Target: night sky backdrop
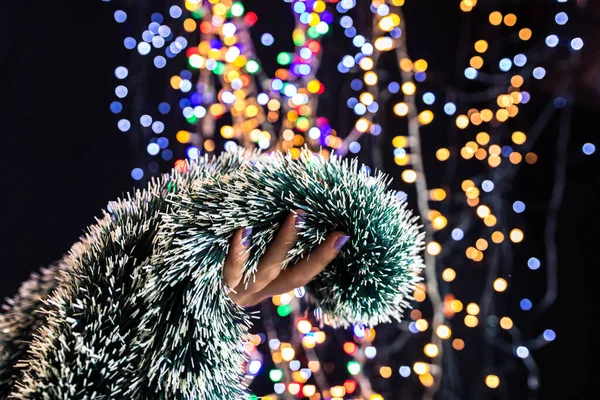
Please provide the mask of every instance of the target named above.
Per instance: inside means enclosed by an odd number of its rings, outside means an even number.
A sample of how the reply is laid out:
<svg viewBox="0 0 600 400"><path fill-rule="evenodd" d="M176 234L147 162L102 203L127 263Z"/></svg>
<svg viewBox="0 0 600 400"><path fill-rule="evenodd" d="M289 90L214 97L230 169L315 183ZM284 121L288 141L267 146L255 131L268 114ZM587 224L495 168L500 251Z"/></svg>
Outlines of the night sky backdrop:
<svg viewBox="0 0 600 400"><path fill-rule="evenodd" d="M128 137L116 128L117 119L108 108L114 97L114 68L127 57L122 49L122 32L112 17L113 9L99 0L81 1L2 2L0 9L1 24L0 149L1 193L0 200L0 298L12 295L31 272L58 259L94 220L106 204L135 186L130 174L134 161ZM600 29L600 6L591 0L586 8L574 9L569 27L585 40L582 67L573 73L576 79L565 197L560 211L557 241L559 260L559 297L552 310L536 319L532 327L553 327L558 339L534 355L541 369L541 399L600 399L597 372L591 369L597 361L598 309L600 200L598 186L598 152L586 157L580 148L587 141L599 145L598 119L600 115ZM468 19L451 0L407 0L406 13L410 51L413 58L424 57L449 85L458 85L466 57L459 45L462 36L476 31L484 25ZM553 160L555 150L558 119L553 118L535 147L541 159L536 165L523 168L511 198L524 200L529 206L526 216L527 246L542 248L545 217L554 177ZM553 1L481 1L482 7L514 10L528 20L533 30L544 29L555 5ZM551 75L537 87L540 92L522 120L529 126L546 103L552 99L554 84L564 77ZM535 292L545 283L517 271L512 278L513 290ZM279 7L267 7L268 2L283 2L278 0L255 1L249 3L266 24ZM507 399L527 398L517 389ZM393 160L387 160L390 172L394 172ZM435 139L425 144L435 150ZM475 398L466 393L464 399Z"/></svg>

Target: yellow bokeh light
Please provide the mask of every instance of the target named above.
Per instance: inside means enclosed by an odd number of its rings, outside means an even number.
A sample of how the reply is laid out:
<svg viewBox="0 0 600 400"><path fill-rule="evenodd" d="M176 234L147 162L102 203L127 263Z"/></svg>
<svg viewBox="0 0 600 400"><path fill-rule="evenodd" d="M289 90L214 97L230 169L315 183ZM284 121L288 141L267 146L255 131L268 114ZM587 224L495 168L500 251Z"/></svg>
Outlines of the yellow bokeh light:
<svg viewBox="0 0 600 400"><path fill-rule="evenodd" d="M469 188L474 187L474 183L472 180L468 179L469 180L465 180L461 183L461 187L463 191L467 191Z"/></svg>
<svg viewBox="0 0 600 400"><path fill-rule="evenodd" d="M473 7L469 1L470 0L462 0L460 3L460 10L464 12L470 12L472 9L473 11Z"/></svg>
<svg viewBox="0 0 600 400"><path fill-rule="evenodd" d="M419 302L423 302L426 298L426 294L424 290L422 290L416 289L413 295L415 301ZM427 325L425 325L425 329L427 329ZM424 320L426 324L426 322L424 319L423 322Z"/></svg>
<svg viewBox="0 0 600 400"><path fill-rule="evenodd" d="M383 18L379 21L379 26L383 31L390 32L394 27L398 25L399 21L399 18L395 18L393 18L394 15L397 17L397 16L398 15L392 14L387 16Z"/></svg>
<svg viewBox="0 0 600 400"><path fill-rule="evenodd" d="M469 303L466 308L467 313L471 315L478 315L480 311L480 307L475 303Z"/></svg>
<svg viewBox="0 0 600 400"><path fill-rule="evenodd" d="M494 115L492 111L489 109L484 109L482 110L481 111L481 117L484 122L488 122L492 120Z"/></svg>
<svg viewBox="0 0 600 400"><path fill-rule="evenodd" d="M408 112L408 106L406 103L402 102L400 102L395 105L393 109L394 113L399 116L406 116ZM402 146L396 146L399 147L404 147Z"/></svg>
<svg viewBox="0 0 600 400"><path fill-rule="evenodd" d="M511 231L509 235L511 241L515 243L519 243L524 239L524 235L522 231L519 229L516 228L512 230Z"/></svg>
<svg viewBox="0 0 600 400"><path fill-rule="evenodd" d="M488 133L484 132L479 132L476 136L476 140L478 144L483 146L488 144L490 140L490 136Z"/></svg>
<svg viewBox="0 0 600 400"><path fill-rule="evenodd" d="M497 103L499 107L503 107L505 108L511 105L512 103L512 99L509 95L505 94L502 94L497 97Z"/></svg>
<svg viewBox="0 0 600 400"><path fill-rule="evenodd" d="M426 355L431 358L435 358L439 354L439 350L438 346L432 343L429 343L425 345L424 350L425 355Z"/></svg>
<svg viewBox="0 0 600 400"><path fill-rule="evenodd" d="M465 129L469 124L469 118L465 115L459 115L456 119L456 126L460 129Z"/></svg>
<svg viewBox="0 0 600 400"><path fill-rule="evenodd" d="M517 18L515 14L510 13L510 14L505 15L503 20L505 25L508 26L513 26L516 24L517 20Z"/></svg>
<svg viewBox="0 0 600 400"><path fill-rule="evenodd" d="M311 349L315 347L316 345L316 341L314 337L315 336L307 336L309 335L302 337L302 345L306 348Z"/></svg>
<svg viewBox="0 0 600 400"><path fill-rule="evenodd" d="M501 13L497 11L493 11L493 12L489 14L489 21L491 25L497 26L501 24L503 19Z"/></svg>
<svg viewBox="0 0 600 400"><path fill-rule="evenodd" d="M368 71L370 72L365 73L364 77L364 81L367 85L372 86L378 83L378 77L376 73L372 71Z"/></svg>
<svg viewBox="0 0 600 400"><path fill-rule="evenodd" d="M520 153L516 152L512 152L509 156L510 163L517 164L521 162L523 157L522 156Z"/></svg>
<svg viewBox="0 0 600 400"><path fill-rule="evenodd" d="M519 110L517 106L513 104L512 104L506 108L506 110L508 113L509 117L514 117L518 114Z"/></svg>
<svg viewBox="0 0 600 400"><path fill-rule="evenodd" d="M359 61L359 65L363 70L367 71L371 70L374 66L374 62L372 58L368 57L364 57Z"/></svg>
<svg viewBox="0 0 600 400"><path fill-rule="evenodd" d="M369 398L369 400L384 400L383 396L380 395L376 393L374 394L372 394Z"/></svg>
<svg viewBox="0 0 600 400"><path fill-rule="evenodd" d="M496 231L492 233L491 238L492 242L493 242L497 244L503 242L504 238L504 234L503 233L499 231Z"/></svg>
<svg viewBox="0 0 600 400"><path fill-rule="evenodd" d="M479 197L480 192L478 188L473 187L469 187L465 192L467 198L472 199Z"/></svg>
<svg viewBox="0 0 600 400"><path fill-rule="evenodd" d="M442 339L446 339L450 338L451 334L452 333L450 328L446 325L439 325L436 330L436 333L438 337Z"/></svg>
<svg viewBox="0 0 600 400"><path fill-rule="evenodd" d="M404 181L407 183L413 183L416 181L417 177L417 175L415 171L410 169L406 169L408 170L403 171L401 176L402 176L403 181Z"/></svg>
<svg viewBox="0 0 600 400"><path fill-rule="evenodd" d="M450 156L450 151L446 148L441 148L436 151L436 158L440 161L447 161Z"/></svg>
<svg viewBox="0 0 600 400"><path fill-rule="evenodd" d="M316 360L314 360L308 362L308 367L311 372L315 372L319 371L320 367L320 362Z"/></svg>
<svg viewBox="0 0 600 400"><path fill-rule="evenodd" d="M442 189L434 189L430 191L430 198L435 201L441 201L445 199L446 197L446 191Z"/></svg>
<svg viewBox="0 0 600 400"><path fill-rule="evenodd" d="M480 125L483 121L480 113L473 113L470 117L471 123L473 123L475 125Z"/></svg>
<svg viewBox="0 0 600 400"><path fill-rule="evenodd" d="M432 224L433 227L437 230L443 229L447 224L447 220L446 217L440 215L433 219Z"/></svg>
<svg viewBox="0 0 600 400"><path fill-rule="evenodd" d="M475 68L476 69L480 69L483 65L483 58L479 56L475 56L471 58L469 63L471 67Z"/></svg>
<svg viewBox="0 0 600 400"><path fill-rule="evenodd" d="M477 317L473 315L468 315L464 317L464 322L467 327L473 328L477 326L479 322Z"/></svg>
<svg viewBox="0 0 600 400"><path fill-rule="evenodd" d="M357 130L358 131L362 133L366 132L369 128L370 125L369 120L368 120L365 118L361 118L356 122L355 127Z"/></svg>
<svg viewBox="0 0 600 400"><path fill-rule="evenodd" d="M523 77L519 75L516 75L511 78L511 85L516 88L518 88L523 85L524 81ZM517 97L518 96L518 92L513 92L511 95L516 93ZM514 102L514 97L513 100Z"/></svg>
<svg viewBox="0 0 600 400"><path fill-rule="evenodd" d="M388 51L393 49L395 44L395 40L390 37L386 36L382 36L377 38L374 43L375 48L380 51Z"/></svg>
<svg viewBox="0 0 600 400"><path fill-rule="evenodd" d="M462 0L459 5L461 10L461 11L465 12L469 12L474 8L469 4L471 3L467 3L467 0Z"/></svg>
<svg viewBox="0 0 600 400"><path fill-rule="evenodd" d="M464 341L462 339L458 338L457 338L452 341L452 347L456 350L460 351L464 349L465 345Z"/></svg>
<svg viewBox="0 0 600 400"><path fill-rule="evenodd" d="M429 372L429 364L422 362L417 362L413 365L413 369L415 373L419 375L424 374Z"/></svg>
<svg viewBox="0 0 600 400"><path fill-rule="evenodd" d="M442 273L442 277L444 281L448 282L452 282L456 277L456 273L454 269L450 268L446 268Z"/></svg>
<svg viewBox="0 0 600 400"><path fill-rule="evenodd" d="M293 348L291 347L285 347L287 348L282 348L281 351L282 359L285 361L291 361L295 356L295 352Z"/></svg>
<svg viewBox="0 0 600 400"><path fill-rule="evenodd" d="M288 390L290 394L295 395L299 393L300 391L300 384L295 382L293 382L288 385Z"/></svg>
<svg viewBox="0 0 600 400"><path fill-rule="evenodd" d="M514 143L518 145L524 144L526 140L526 136L523 132L519 131L516 131L512 134L511 138Z"/></svg>
<svg viewBox="0 0 600 400"><path fill-rule="evenodd" d="M481 206L478 206L476 211L478 216L481 218L484 218L488 216L491 212L490 208L484 205L479 205Z"/></svg>
<svg viewBox="0 0 600 400"><path fill-rule="evenodd" d="M418 331L423 332L427 330L429 325L427 321L424 319L420 319L416 321L415 322L415 327L416 327Z"/></svg>
<svg viewBox="0 0 600 400"><path fill-rule="evenodd" d="M492 156L493 155L499 156L501 153L501 147L498 145L494 144L489 147L489 152Z"/></svg>
<svg viewBox="0 0 600 400"><path fill-rule="evenodd" d="M298 331L303 334L306 334L311 331L312 327L312 324L307 320L303 319L299 321L298 320L297 327Z"/></svg>
<svg viewBox="0 0 600 400"><path fill-rule="evenodd" d="M498 376L494 375L487 375L485 379L485 382L488 387L494 389L498 387L500 383L500 380Z"/></svg>
<svg viewBox="0 0 600 400"><path fill-rule="evenodd" d="M488 47L488 42L484 40L479 40L475 42L474 46L475 50L479 53L483 53L487 51Z"/></svg>
<svg viewBox="0 0 600 400"><path fill-rule="evenodd" d="M233 127L228 125L224 126L223 126L220 131L222 136L227 139L233 138L235 134L235 131Z"/></svg>
<svg viewBox="0 0 600 400"><path fill-rule="evenodd" d="M395 136L392 141L393 146L396 148L403 148L407 146L408 142L408 138L405 136Z"/></svg>
<svg viewBox="0 0 600 400"><path fill-rule="evenodd" d="M392 369L388 366L382 366L379 371L381 376L386 379L391 377L392 373Z"/></svg>
<svg viewBox="0 0 600 400"><path fill-rule="evenodd" d="M335 397L340 398L344 396L346 392L345 387L343 386L335 386L331 388L330 393L332 397Z"/></svg>
<svg viewBox="0 0 600 400"><path fill-rule="evenodd" d="M184 20L183 26L185 31L188 32L192 32L197 29L197 24L195 20L191 18L186 18L188 19Z"/></svg>
<svg viewBox="0 0 600 400"><path fill-rule="evenodd" d="M493 284L494 290L496 290L498 292L503 292L507 289L508 285L507 281L505 279L501 278L497 278L494 282Z"/></svg>
<svg viewBox="0 0 600 400"><path fill-rule="evenodd" d="M489 227L495 226L497 222L497 218L494 215L490 214L484 218L484 224Z"/></svg>
<svg viewBox="0 0 600 400"><path fill-rule="evenodd" d="M170 78L170 83L172 88L176 90L178 90L182 81L182 78L179 76L175 75Z"/></svg>
<svg viewBox="0 0 600 400"><path fill-rule="evenodd" d="M509 114L507 110L505 109L500 109L496 111L496 118L499 122L503 122L507 120L509 116Z"/></svg>
<svg viewBox="0 0 600 400"><path fill-rule="evenodd" d="M205 141L203 145L205 150L208 152L211 152L215 150L216 146L214 141L209 139Z"/></svg>
<svg viewBox="0 0 600 400"><path fill-rule="evenodd" d="M463 305L461 301L456 299L451 301L450 306L451 310L456 313L462 311L463 307Z"/></svg>
<svg viewBox="0 0 600 400"><path fill-rule="evenodd" d="M321 344L325 342L326 338L326 333L322 331L315 332L315 336L314 334L317 343Z"/></svg>
<svg viewBox="0 0 600 400"><path fill-rule="evenodd" d="M405 166L409 164L410 162L410 156L407 154L403 154L405 155L398 155L394 157L394 160L397 165L401 166Z"/></svg>
<svg viewBox="0 0 600 400"><path fill-rule="evenodd" d="M513 326L513 322L511 318L507 317L502 317L500 320L500 325L503 329L508 330L512 328Z"/></svg>
<svg viewBox="0 0 600 400"><path fill-rule="evenodd" d="M475 157L479 160L483 160L487 157L487 153L485 149L481 148L479 148L475 153Z"/></svg>
<svg viewBox="0 0 600 400"><path fill-rule="evenodd" d="M181 143L187 143L191 140L191 136L190 132L182 130L178 132L177 131L176 137L177 141Z"/></svg>
<svg viewBox="0 0 600 400"><path fill-rule="evenodd" d="M482 253L476 248L474 247L468 247L465 252L466 252L466 257L475 261L479 261L482 259L480 258Z"/></svg>
<svg viewBox="0 0 600 400"><path fill-rule="evenodd" d="M422 385L426 387L429 387L433 385L434 381L434 380L433 376L429 373L424 373L426 374L419 375L419 379Z"/></svg>
<svg viewBox="0 0 600 400"><path fill-rule="evenodd" d="M412 82L404 82L401 88L403 93L406 95L413 95L416 91L416 85Z"/></svg>
<svg viewBox="0 0 600 400"><path fill-rule="evenodd" d="M438 216L442 215L441 214L438 210L430 209L427 215L427 219L431 221L432 220Z"/></svg>
<svg viewBox="0 0 600 400"><path fill-rule="evenodd" d="M524 28L519 31L519 38L524 41L525 41L529 40L532 36L532 32L531 29L527 28Z"/></svg>
<svg viewBox="0 0 600 400"><path fill-rule="evenodd" d="M313 396L316 392L316 387L313 385L304 385L302 389L303 395L307 397ZM265 399L264 396L263 399Z"/></svg>
<svg viewBox="0 0 600 400"><path fill-rule="evenodd" d="M426 111L422 111L418 116L419 122L424 125L426 125L432 122L434 118L434 116L433 112L429 110L424 110Z"/></svg>
<svg viewBox="0 0 600 400"><path fill-rule="evenodd" d="M427 61L423 59L418 59L420 60L415 61L413 66L415 71L418 72L425 72L427 69L428 65Z"/></svg>
<svg viewBox="0 0 600 400"><path fill-rule="evenodd" d="M432 241L427 244L426 249L427 253L433 256L436 256L440 254L442 249L442 247L438 242Z"/></svg>
<svg viewBox="0 0 600 400"><path fill-rule="evenodd" d="M489 246L487 240L481 238L476 241L476 248L481 251L485 251L488 247Z"/></svg>
<svg viewBox="0 0 600 400"><path fill-rule="evenodd" d="M405 72L411 72L413 69L413 63L410 59L406 58L404 58L400 60L400 68Z"/></svg>
<svg viewBox="0 0 600 400"><path fill-rule="evenodd" d="M359 101L364 104L368 106L373 103L374 99L374 97L371 93L367 92L363 92L359 97Z"/></svg>
<svg viewBox="0 0 600 400"><path fill-rule="evenodd" d="M490 156L488 159L488 164L492 167L496 167L501 163L501 159L499 156L495 155L490 155Z"/></svg>

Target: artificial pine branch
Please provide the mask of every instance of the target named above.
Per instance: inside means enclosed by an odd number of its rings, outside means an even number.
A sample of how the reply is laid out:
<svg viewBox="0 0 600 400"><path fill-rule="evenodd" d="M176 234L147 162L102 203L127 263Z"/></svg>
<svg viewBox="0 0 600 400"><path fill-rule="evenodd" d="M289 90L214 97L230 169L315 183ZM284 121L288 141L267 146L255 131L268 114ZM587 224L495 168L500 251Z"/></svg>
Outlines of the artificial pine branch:
<svg viewBox="0 0 600 400"><path fill-rule="evenodd" d="M235 229L253 226L250 256L244 267L246 282L254 278L258 261L286 215L293 209L303 209L307 216L294 249L288 253L284 268L305 256L333 230L345 231L352 237L334 261L306 287L312 301L337 326L359 323L372 325L401 318L423 265L420 256L424 237L408 209L388 188L389 180L382 174L371 176L359 169L358 163L333 156L328 159L305 149L298 161L280 153L262 154L242 150L191 164L185 173L172 172L125 199L110 203L103 218L89 228L86 237L71 249L62 281L46 301L46 318L31 346L23 379L16 385L15 399L237 399L248 394L241 378L246 357L243 344L251 324L249 316L228 297L221 271Z"/></svg>
<svg viewBox="0 0 600 400"><path fill-rule="evenodd" d="M22 377L23 370L18 365L20 360L24 360L27 356L27 351L34 336L44 321L44 316L41 312L43 302L59 283L60 279L59 271L65 268L65 263L62 261L36 272L31 274L30 278L21 285L17 294L6 301L2 308L2 313L0 317L0 398L4 399L8 396L16 381Z"/></svg>

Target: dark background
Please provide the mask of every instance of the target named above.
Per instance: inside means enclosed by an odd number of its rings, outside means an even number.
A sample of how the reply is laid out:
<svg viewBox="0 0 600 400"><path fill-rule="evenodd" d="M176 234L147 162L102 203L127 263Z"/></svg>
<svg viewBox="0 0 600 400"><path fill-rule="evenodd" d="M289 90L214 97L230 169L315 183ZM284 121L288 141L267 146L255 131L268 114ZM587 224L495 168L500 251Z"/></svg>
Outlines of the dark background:
<svg viewBox="0 0 600 400"><path fill-rule="evenodd" d="M30 272L59 258L94 220L106 203L134 187L129 171L135 166L127 137L116 129L116 118L107 108L114 96L114 67L123 62L122 33L112 17L113 9L99 0L87 1L3 2L0 8L1 28L0 133L0 298L12 295ZM575 72L575 102L571 133L565 197L560 212L557 238L559 261L559 295L554 307L536 320L532 327L550 327L557 332L557 340L533 355L541 370L541 399L600 399L597 374L593 370L599 333L596 322L599 242L598 152L586 157L580 150L583 143L592 142L598 146L598 117L600 110L600 68L598 64L600 9L592 0L585 8L572 9L568 28L584 38L583 63ZM409 47L413 59L424 57L449 85L457 84L462 73L455 59L462 56L460 45L461 35L470 34L484 25L487 14L478 22L469 22L466 15L458 11L458 1L407 1L406 14L408 23ZM557 119L553 119L534 149L540 156L540 163L522 170L514 189L529 206L526 221L526 245L529 249L542 247L545 214L554 178L553 159L555 152ZM556 4L552 1L521 1L487 2L480 0L478 7L505 7L528 19L534 31L547 29ZM524 122L531 122L547 100L552 99L554 86L564 77L552 74L535 89L541 100L527 109ZM543 283L530 275L515 280L516 290L538 293ZM526 398L517 384L508 398ZM265 1L251 3L259 11L270 12ZM464 398L476 398L465 393Z"/></svg>

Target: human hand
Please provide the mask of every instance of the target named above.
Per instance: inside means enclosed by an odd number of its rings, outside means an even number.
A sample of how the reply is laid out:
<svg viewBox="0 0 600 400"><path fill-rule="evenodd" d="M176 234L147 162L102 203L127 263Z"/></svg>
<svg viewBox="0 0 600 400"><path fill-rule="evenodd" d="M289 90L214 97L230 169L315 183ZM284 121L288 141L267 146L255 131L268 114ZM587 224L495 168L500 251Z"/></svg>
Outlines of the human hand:
<svg viewBox="0 0 600 400"><path fill-rule="evenodd" d="M288 265L284 271L281 268L287 254L294 246L298 239L299 223L304 219L304 211L298 210L289 214L259 262L255 278L246 284L242 281L243 275L243 266L249 256L249 252L245 251L251 243L252 228L239 229L234 235L224 266L223 277L226 284L233 289L229 294L233 301L239 305L246 306L254 305L269 297L283 293L305 285L317 275L335 258L339 251L349 238L345 233L339 231L330 233L324 241L312 250L309 257L303 257L294 265Z"/></svg>

